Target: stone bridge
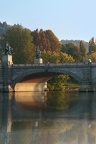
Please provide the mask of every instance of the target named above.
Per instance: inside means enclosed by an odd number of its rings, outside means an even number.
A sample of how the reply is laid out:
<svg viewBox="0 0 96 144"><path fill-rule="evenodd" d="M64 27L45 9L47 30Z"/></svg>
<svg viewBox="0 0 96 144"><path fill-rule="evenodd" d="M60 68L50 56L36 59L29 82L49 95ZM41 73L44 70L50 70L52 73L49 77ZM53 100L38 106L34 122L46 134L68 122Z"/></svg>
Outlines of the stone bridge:
<svg viewBox="0 0 96 144"><path fill-rule="evenodd" d="M0 66L0 84L1 90L6 91L43 91L47 89L47 81L53 77L61 74L68 75L72 77L78 81L80 85L79 91L96 91L96 63L91 63L90 61L86 61L83 63L58 63L60 64L53 63L55 64L50 63L42 64L44 63L32 64L13 64L10 59L11 59L11 55L9 56L9 60L11 61L5 61L8 59L8 55L6 55L7 59L5 58L2 59L2 62Z"/></svg>

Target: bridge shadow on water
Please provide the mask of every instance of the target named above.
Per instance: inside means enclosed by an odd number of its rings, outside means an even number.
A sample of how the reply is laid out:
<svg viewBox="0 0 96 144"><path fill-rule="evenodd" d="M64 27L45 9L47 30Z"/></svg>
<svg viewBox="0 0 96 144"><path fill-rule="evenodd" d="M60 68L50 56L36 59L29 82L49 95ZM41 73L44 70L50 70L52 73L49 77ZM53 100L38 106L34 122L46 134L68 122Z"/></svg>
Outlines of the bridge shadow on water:
<svg viewBox="0 0 96 144"><path fill-rule="evenodd" d="M69 91L65 92L43 92L45 93L37 92L24 92L8 93L1 93L0 96L0 134L1 132L0 139L0 144L5 144L3 143L12 144L24 144L31 144L29 143L36 144L64 144L62 143L71 144L69 143L76 144L95 144L96 142L96 93L94 92L84 92L72 91Z"/></svg>

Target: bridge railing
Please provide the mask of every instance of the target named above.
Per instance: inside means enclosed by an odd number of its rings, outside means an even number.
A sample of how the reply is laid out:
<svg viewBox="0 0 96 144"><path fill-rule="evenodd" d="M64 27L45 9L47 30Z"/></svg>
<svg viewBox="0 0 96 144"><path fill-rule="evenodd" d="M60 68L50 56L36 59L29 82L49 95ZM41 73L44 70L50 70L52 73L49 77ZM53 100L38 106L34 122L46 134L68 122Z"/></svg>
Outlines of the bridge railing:
<svg viewBox="0 0 96 144"><path fill-rule="evenodd" d="M17 66L21 67L28 66L26 67L30 66L28 67L33 66L69 66L67 65L72 66L70 65L74 66L79 65L85 65L82 63L44 63L42 64L13 64L13 67L19 67Z"/></svg>
<svg viewBox="0 0 96 144"><path fill-rule="evenodd" d="M54 67L59 66L57 67L62 66L68 66L66 67L70 66L74 66L72 67L78 66L76 67L80 66L84 66L82 67L89 66L89 63L88 65L83 63L43 63L41 64L13 64L14 69L16 66L16 68L19 67L17 68L24 67L28 67L26 68L31 67L49 67L50 66L51 67L56 66ZM95 67L96 67L96 62L92 62L90 65L90 66ZM2 64L0 64L0 68L2 68Z"/></svg>
<svg viewBox="0 0 96 144"><path fill-rule="evenodd" d="M65 65L63 66L70 65L83 65L83 63L44 63L42 64L13 64L13 67L21 67L28 66L26 67L30 66L28 67L33 66L60 66ZM1 63L0 65L0 69L2 67ZM96 65L96 63L93 63L93 65Z"/></svg>
<svg viewBox="0 0 96 144"><path fill-rule="evenodd" d="M87 64L82 63L43 63L41 64L13 64L13 67L33 67L37 66L35 67L40 66L45 66L43 67L50 66L83 66ZM96 62L92 62L90 66L96 67ZM0 63L0 68L2 68L2 65ZM87 65L87 66L88 66L89 65Z"/></svg>

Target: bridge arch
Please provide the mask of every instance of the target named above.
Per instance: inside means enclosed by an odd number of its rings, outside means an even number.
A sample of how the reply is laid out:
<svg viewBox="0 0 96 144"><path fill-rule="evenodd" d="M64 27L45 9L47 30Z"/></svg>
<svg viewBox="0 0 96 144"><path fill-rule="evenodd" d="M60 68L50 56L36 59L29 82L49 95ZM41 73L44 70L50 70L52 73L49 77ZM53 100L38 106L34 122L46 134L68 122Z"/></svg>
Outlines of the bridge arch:
<svg viewBox="0 0 96 144"><path fill-rule="evenodd" d="M37 71L39 70L31 71L33 70L29 71L26 71L19 75L13 80L12 85L11 85L13 89L14 89L14 88L17 82L18 83L22 81L23 82L27 77L28 79L28 75L30 79L30 76L32 79L32 76L36 76L37 78L38 79L39 79L38 76L41 77L39 76L44 77L45 76L45 78L43 78L41 82L45 82L52 78L53 77L57 75L63 74L68 75L72 77L78 81L80 85L82 83L82 79L76 74L73 72L66 70L56 70L52 69L48 70L43 69L41 70Z"/></svg>

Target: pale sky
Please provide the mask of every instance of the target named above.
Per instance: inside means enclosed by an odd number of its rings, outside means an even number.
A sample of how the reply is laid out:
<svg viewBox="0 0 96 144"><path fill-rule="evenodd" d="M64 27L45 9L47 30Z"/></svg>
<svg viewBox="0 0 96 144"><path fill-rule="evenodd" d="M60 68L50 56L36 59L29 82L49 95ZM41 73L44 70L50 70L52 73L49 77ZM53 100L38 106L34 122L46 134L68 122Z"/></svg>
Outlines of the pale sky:
<svg viewBox="0 0 96 144"><path fill-rule="evenodd" d="M9 24L11 25L16 24L21 24L23 27L28 28L33 31L37 29L37 27L39 31L40 29L47 30L49 29L53 31L53 32L59 40L66 39L71 40L69 39L78 40L83 40L88 41L93 37L95 37L96 39L96 0L0 0L0 22L4 22L5 21Z"/></svg>

